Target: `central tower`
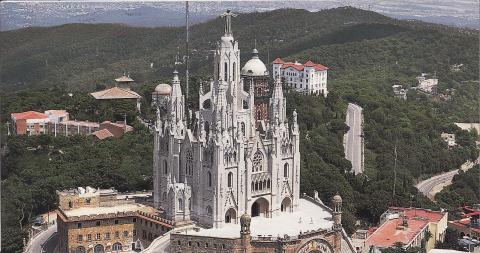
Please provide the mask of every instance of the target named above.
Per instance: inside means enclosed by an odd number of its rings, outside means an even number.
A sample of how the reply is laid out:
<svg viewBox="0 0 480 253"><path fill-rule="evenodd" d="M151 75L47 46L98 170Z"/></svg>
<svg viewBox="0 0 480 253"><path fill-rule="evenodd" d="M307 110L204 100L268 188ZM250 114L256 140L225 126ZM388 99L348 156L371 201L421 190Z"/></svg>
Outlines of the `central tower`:
<svg viewBox="0 0 480 253"><path fill-rule="evenodd" d="M199 110L193 113L191 127L186 124L184 112L184 101L177 73L174 72L170 94L163 94L162 103L155 103L158 108L155 136L154 159L154 200L156 207L165 209L167 218L180 222L195 221L209 227L219 227L226 223L237 223L241 214L247 213L252 216L272 217L282 212L290 212L298 207L300 170L299 135L295 111L292 123L288 124L286 113L286 105L280 80L275 82L273 95L260 87L268 87L268 72L258 56L258 51L254 49L252 57L240 71L240 51L232 33L231 22L235 14L227 10L222 16L224 20L224 33L214 50L213 77L210 82L201 84L199 88ZM159 89L167 85L161 84Z"/></svg>

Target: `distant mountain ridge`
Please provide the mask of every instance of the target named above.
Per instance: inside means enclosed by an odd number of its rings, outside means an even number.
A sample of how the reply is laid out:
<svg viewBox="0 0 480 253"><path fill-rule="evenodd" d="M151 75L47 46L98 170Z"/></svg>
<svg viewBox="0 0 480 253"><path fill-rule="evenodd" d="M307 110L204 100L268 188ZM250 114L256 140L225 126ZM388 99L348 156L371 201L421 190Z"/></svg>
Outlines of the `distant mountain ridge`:
<svg viewBox="0 0 480 253"><path fill-rule="evenodd" d="M50 28L28 28L0 33L0 45L3 49L0 55L4 60L0 63L1 73L0 86L13 90L47 88L54 86L65 87L70 90L91 90L98 85L111 85L113 78L128 71L139 84L148 83L171 76L175 54L184 52L184 43L185 33L183 28L140 28L110 24L69 24ZM268 12L241 14L233 20L234 37L240 42L242 62L249 58L255 39L262 59L267 65L276 57L287 57L323 45L336 45L376 40L410 32L410 36L418 36L423 32L433 33L439 30L447 30L456 36L466 36L475 40L475 37L461 30L438 25L418 22L399 21L374 12L345 7L314 12L294 9L285 9ZM222 33L223 26L219 17L208 22L191 26L191 71L193 75L211 75L212 50ZM336 64L322 61L321 54L313 57L326 65Z"/></svg>

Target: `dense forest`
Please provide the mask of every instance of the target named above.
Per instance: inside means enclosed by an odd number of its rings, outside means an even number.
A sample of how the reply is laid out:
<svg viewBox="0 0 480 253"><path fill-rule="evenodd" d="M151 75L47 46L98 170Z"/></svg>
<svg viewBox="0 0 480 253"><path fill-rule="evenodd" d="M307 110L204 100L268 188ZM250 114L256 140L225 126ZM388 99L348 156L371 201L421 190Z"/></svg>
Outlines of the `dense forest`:
<svg viewBox="0 0 480 253"><path fill-rule="evenodd" d="M327 98L301 95L286 89L288 115L297 110L301 133L301 191L311 194L316 189L325 203L337 192L341 193L345 207L342 221L347 232L353 232L358 219L363 226L375 223L388 205L418 206L436 209L442 207L455 208L457 195L465 199L476 182L463 175L456 176L450 191L441 192L437 204L419 194L413 184L430 175L456 168L465 161L479 156L475 144L478 134L457 129L453 122L478 122L479 95L478 90L478 33L415 21L399 21L371 12L348 7L316 12L297 10L284 10L239 15L233 22L234 37L239 40L244 63L256 38L262 60L268 65L275 57L303 61L310 59L330 67L328 84L330 93ZM54 206L56 189L80 186L115 187L122 191L151 189L152 159L152 135L134 120L134 108L124 104L98 104L86 93L112 85L112 79L126 71L137 81L136 91L144 97L142 103L144 117L150 117L150 93L159 82L169 82L175 54L182 51L184 32L179 28L135 28L118 25L94 25L73 24L47 28L30 28L0 33L1 59L0 86L6 91L0 102L3 124L11 112L28 110L67 109L76 119L95 120L115 119L123 112L129 113L128 120L136 130L120 139L94 143L87 137L7 137L2 159L2 251L19 252L27 224L36 215ZM223 28L219 19L192 27L191 83L190 106L195 109L198 82L209 79L212 72L212 52ZM351 163L344 158L343 137L348 128L345 124L345 108L350 101L364 107L365 156L365 173L358 176L351 174ZM391 86L396 83L408 87L416 85L415 77L422 72L435 73L439 79L439 91L449 88L457 89L451 100L445 101L410 92L406 101L394 98ZM442 132L456 133L459 146L450 150L440 136ZM395 148L397 152L397 174L395 195L393 191ZM464 63L460 71L452 72L449 65Z"/></svg>

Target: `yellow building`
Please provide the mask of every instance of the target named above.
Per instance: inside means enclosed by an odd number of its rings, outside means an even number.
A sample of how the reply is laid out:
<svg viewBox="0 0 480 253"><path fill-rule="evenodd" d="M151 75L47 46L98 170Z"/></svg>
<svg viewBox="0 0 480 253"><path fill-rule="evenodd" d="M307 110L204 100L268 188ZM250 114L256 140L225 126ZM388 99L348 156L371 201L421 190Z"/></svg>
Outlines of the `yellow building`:
<svg viewBox="0 0 480 253"><path fill-rule="evenodd" d="M113 189L95 189L90 187L84 188L80 187L72 190L57 191L59 205L57 213L58 248L60 252L80 253L125 252L133 250L146 248L153 240L171 229L174 225L171 221L161 218L161 212L146 204L146 200L152 195L143 193L122 195Z"/></svg>

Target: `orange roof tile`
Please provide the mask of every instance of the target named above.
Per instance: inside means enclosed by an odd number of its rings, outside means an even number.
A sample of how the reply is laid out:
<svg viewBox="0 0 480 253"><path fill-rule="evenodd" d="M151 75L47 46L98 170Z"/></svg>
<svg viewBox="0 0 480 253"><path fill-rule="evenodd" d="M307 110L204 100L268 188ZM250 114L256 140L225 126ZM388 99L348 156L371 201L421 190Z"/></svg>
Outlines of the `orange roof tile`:
<svg viewBox="0 0 480 253"><path fill-rule="evenodd" d="M34 111L26 111L28 112L14 113L10 114L16 119L14 120L27 119L45 119L49 117L46 114Z"/></svg>
<svg viewBox="0 0 480 253"><path fill-rule="evenodd" d="M373 245L382 248L391 247L397 242L401 242L404 244L408 245L430 222L438 222L443 218L445 214L441 212L422 209L395 207L390 207L389 211L398 211L408 223L408 227L402 227L402 218L394 218L386 221L367 238L366 244L370 246Z"/></svg>
<svg viewBox="0 0 480 253"><path fill-rule="evenodd" d="M118 87L115 87L101 91L90 93L93 97L100 100L117 99L136 99L141 98L141 96L135 92L127 89L123 89Z"/></svg>
<svg viewBox="0 0 480 253"><path fill-rule="evenodd" d="M281 64L286 63L280 58L276 58L273 62L273 64Z"/></svg>
<svg viewBox="0 0 480 253"><path fill-rule="evenodd" d="M110 131L106 129L101 129L103 130L99 130L92 133L92 135L96 136L98 139L102 140L107 138L115 136L110 132Z"/></svg>

